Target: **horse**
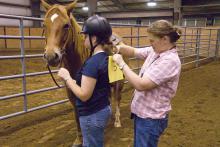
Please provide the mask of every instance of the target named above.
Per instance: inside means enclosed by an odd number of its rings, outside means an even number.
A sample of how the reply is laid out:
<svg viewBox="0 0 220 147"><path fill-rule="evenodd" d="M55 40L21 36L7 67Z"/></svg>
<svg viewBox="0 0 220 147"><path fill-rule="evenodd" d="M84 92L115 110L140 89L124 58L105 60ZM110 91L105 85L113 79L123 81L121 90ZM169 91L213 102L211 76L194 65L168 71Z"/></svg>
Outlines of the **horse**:
<svg viewBox="0 0 220 147"><path fill-rule="evenodd" d="M73 15L71 13L77 4L77 0L67 5L61 5L57 4L51 5L43 0L41 0L42 6L45 8L46 12L44 20L44 27L45 41L46 43L45 48L44 57L48 65L55 67L63 65L70 73L71 77L75 77L76 72L77 72L84 62L89 56L89 50L84 48L84 36L80 33L81 27L77 22ZM122 89L123 82L118 82L111 84L113 85L112 92L115 99L116 109L114 127L121 127L120 116L120 102L121 96L120 92ZM76 108L75 103L75 97L73 93L66 87L67 94L70 101L73 106L75 111L74 110L76 124L77 129L76 138L73 145L82 145L82 138L81 131L79 123L79 119ZM117 41L118 44L122 43L121 41Z"/></svg>

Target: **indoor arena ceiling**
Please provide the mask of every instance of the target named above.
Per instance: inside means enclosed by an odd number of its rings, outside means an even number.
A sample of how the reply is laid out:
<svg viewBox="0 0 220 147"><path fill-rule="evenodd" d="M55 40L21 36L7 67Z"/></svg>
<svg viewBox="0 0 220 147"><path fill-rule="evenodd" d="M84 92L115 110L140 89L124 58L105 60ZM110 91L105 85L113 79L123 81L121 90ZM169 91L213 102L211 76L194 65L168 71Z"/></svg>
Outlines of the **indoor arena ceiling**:
<svg viewBox="0 0 220 147"><path fill-rule="evenodd" d="M150 10L149 6L148 8L147 6L147 2L149 2L149 0L98 0L97 7L97 12L101 13L110 12L120 12L135 11ZM172 9L173 7L173 0L154 0L157 2L157 6L153 8L155 9L159 9L157 8L164 9ZM77 9L78 13L79 11L83 13L85 13L82 11L82 7L87 6L87 0L78 0ZM68 3L74 1L72 0L48 0L48 2L55 3Z"/></svg>
<svg viewBox="0 0 220 147"><path fill-rule="evenodd" d="M100 13L105 13L130 12L147 11L168 10L173 10L174 8L174 0L98 0L97 7L97 12ZM183 15L189 15L187 16L194 15L211 15L209 14L218 15L220 14L220 0L182 0L182 9ZM82 13L80 14L87 13L82 10L82 7L87 6L87 0L78 0L77 8L74 13ZM53 3L61 3L65 4L74 1L72 0L47 0L48 2ZM157 6L153 7L148 7L146 3L150 1L154 1L157 2Z"/></svg>

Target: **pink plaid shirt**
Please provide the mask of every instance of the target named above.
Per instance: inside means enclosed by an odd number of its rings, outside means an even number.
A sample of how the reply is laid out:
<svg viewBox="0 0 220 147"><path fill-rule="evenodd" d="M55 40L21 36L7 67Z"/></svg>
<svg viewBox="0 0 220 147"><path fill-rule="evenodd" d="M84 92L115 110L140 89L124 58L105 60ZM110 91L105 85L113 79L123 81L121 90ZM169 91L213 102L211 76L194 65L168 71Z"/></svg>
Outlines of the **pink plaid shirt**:
<svg viewBox="0 0 220 147"><path fill-rule="evenodd" d="M135 90L133 99L131 105L131 112L142 118L149 118L156 119L165 118L166 114L171 110L171 99L175 94L177 89L181 68L181 63L179 58L177 52L176 48L171 49L166 51L159 54L155 53L152 47L148 47L139 49L135 53L136 57L143 59L146 59L140 71L139 76L143 77L147 77L157 84L158 86L150 90L142 91Z"/></svg>

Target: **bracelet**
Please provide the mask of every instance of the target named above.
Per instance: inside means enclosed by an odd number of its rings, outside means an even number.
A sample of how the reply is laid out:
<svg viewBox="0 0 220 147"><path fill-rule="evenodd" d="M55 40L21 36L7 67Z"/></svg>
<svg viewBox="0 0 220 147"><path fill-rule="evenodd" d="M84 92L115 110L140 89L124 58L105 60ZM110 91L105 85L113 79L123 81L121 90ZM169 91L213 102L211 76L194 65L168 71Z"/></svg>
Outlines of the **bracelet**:
<svg viewBox="0 0 220 147"><path fill-rule="evenodd" d="M124 66L128 64L124 63L123 65L118 68L121 70L123 70Z"/></svg>

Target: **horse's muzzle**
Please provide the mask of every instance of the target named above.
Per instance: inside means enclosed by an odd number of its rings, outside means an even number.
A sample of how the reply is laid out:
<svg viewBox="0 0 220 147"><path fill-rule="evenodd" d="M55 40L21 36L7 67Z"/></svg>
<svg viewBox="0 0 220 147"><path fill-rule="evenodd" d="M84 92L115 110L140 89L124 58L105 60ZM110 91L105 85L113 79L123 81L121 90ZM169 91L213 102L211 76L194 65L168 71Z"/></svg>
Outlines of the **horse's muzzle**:
<svg viewBox="0 0 220 147"><path fill-rule="evenodd" d="M60 61L61 61L59 56L56 52L55 54L56 55L51 57L49 56L45 53L43 56L44 60L48 63L48 65L55 67L59 65Z"/></svg>

